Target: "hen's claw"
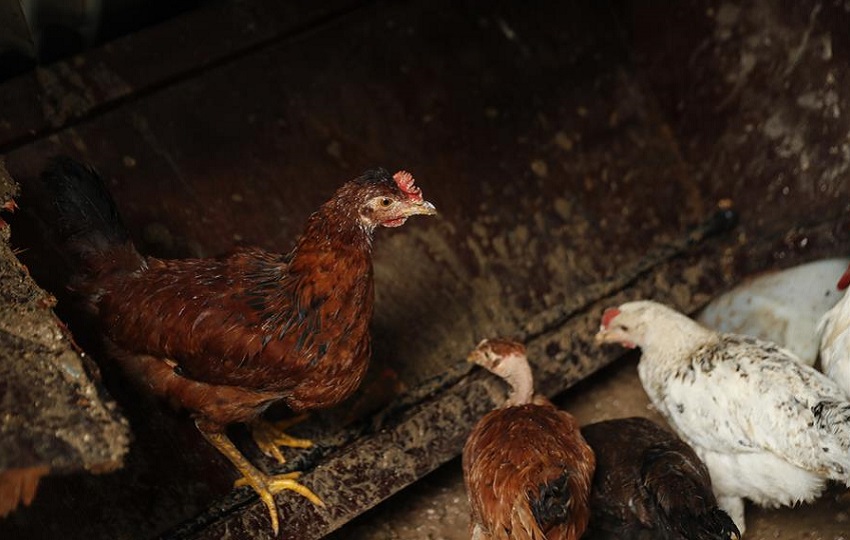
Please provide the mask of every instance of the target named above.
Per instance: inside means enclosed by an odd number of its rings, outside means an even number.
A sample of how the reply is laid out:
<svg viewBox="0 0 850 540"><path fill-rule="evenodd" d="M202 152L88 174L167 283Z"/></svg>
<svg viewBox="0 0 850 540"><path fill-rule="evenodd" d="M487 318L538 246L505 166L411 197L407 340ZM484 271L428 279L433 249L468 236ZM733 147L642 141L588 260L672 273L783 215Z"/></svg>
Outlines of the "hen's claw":
<svg viewBox="0 0 850 540"><path fill-rule="evenodd" d="M272 527L276 537L279 531L278 510L274 500L274 495L285 490L293 491L308 499L314 504L323 508L325 504L317 495L308 488L296 481L301 475L300 471L271 476L266 475L255 470L250 472L234 482L234 487L250 486L257 494L269 511Z"/></svg>
<svg viewBox="0 0 850 540"><path fill-rule="evenodd" d="M271 476L265 474L252 465L241 453L223 432L211 429L205 429L203 425L198 423L198 428L207 440L225 455L243 476L235 482L234 487L250 486L258 495L268 509L273 530L276 537L279 531L279 521L277 508L273 496L281 491L288 490L296 492L320 507L325 506L322 500L309 489L296 481L300 476L301 472L293 472Z"/></svg>
<svg viewBox="0 0 850 540"><path fill-rule="evenodd" d="M284 433L285 430L303 421L308 416L302 415L297 417L276 422L271 422L259 419L251 424L252 437L259 448L264 454L275 459L282 464L287 461L280 450L280 447L305 448L309 448L313 446L313 442L307 439L296 438Z"/></svg>

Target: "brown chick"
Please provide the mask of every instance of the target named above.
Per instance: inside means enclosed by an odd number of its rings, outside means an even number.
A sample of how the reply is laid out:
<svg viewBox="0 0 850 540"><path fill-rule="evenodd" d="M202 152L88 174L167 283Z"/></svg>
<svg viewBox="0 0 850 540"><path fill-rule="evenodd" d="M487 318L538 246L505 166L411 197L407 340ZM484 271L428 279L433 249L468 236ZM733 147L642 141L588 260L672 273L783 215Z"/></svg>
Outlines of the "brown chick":
<svg viewBox="0 0 850 540"><path fill-rule="evenodd" d="M137 252L101 177L91 168L61 157L42 176L53 193L60 217L59 230L64 248L77 266L70 285L99 322L108 353L144 388L191 413L201 433L234 464L243 476L236 485L251 485L268 508L276 535L279 516L272 496L282 490L293 490L321 505L318 497L296 481L298 473L269 476L258 470L241 454L225 434L227 424L252 421L260 448L282 460L277 445L308 446L311 442L290 438L257 419L273 402L282 401L296 413L339 404L359 386L371 357L369 327L373 310L372 236L377 227L400 227L410 216L435 214L434 206L423 199L410 174L401 171L392 176L382 169L371 170L344 185L310 217L292 252L283 256L257 248L243 249L219 258L172 260L144 257Z"/></svg>
<svg viewBox="0 0 850 540"><path fill-rule="evenodd" d="M597 463L591 496L591 521L585 537L596 540L731 540L739 538L739 532L731 518L718 507L712 488L708 470L690 446L671 433L645 418L634 417L595 423L582 428L582 433L596 455Z"/></svg>
<svg viewBox="0 0 850 540"><path fill-rule="evenodd" d="M533 381L524 346L514 341L495 339L481 342L468 359L503 378L510 386L509 397L504 407L488 413L474 427L463 449L463 472L471 509L470 535L475 540L575 540L583 534L589 518L589 492L595 465L594 454L582 436L575 418L568 413L557 409L544 397L533 395Z"/></svg>

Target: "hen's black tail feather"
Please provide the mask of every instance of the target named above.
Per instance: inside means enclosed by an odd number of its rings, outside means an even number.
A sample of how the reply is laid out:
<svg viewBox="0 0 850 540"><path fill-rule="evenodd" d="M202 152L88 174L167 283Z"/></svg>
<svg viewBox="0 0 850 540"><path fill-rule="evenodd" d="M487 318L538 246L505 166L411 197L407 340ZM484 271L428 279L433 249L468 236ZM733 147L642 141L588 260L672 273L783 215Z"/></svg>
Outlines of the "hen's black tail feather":
<svg viewBox="0 0 850 540"><path fill-rule="evenodd" d="M539 492L536 497L531 497L531 507L534 518L543 530L568 521L570 516L570 497L569 486L570 472L567 470L559 477L549 482L539 486Z"/></svg>
<svg viewBox="0 0 850 540"><path fill-rule="evenodd" d="M122 221L115 204L101 175L92 167L65 156L54 158L42 174L42 181L53 194L55 208L58 214L57 230L64 249L74 260L79 270L89 273L96 273L104 268L106 258L117 264L137 267L145 263L132 244L129 233Z"/></svg>
<svg viewBox="0 0 850 540"><path fill-rule="evenodd" d="M684 538L696 540L735 540L741 537L738 529L728 514L719 508L713 508L707 512L697 516L692 515L680 516L677 518L680 531Z"/></svg>

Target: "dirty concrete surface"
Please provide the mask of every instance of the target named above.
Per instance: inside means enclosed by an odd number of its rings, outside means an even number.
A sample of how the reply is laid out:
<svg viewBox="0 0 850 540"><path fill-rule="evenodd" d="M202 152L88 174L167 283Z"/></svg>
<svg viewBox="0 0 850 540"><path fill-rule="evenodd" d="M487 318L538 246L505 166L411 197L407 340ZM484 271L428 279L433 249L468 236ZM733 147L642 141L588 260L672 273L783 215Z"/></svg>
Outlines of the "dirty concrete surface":
<svg viewBox="0 0 850 540"><path fill-rule="evenodd" d="M532 9L509 2L337 2L320 10L308 2L243 1L232 6L215 5L0 87L21 102L0 119L0 146L25 193L13 226L16 246L38 282L60 298L59 310L85 347L98 348L63 297L63 274L55 270L36 180L48 156L64 152L93 163L105 173L133 238L144 253L160 256L207 256L243 243L286 252L307 215L341 182L376 164L409 169L442 216L376 237L374 355L370 378L350 404L314 416L300 434L320 442L314 451L288 454L291 469L305 469L332 509L323 513L291 497L279 497L289 538L313 538L327 533L458 454L467 428L499 399L499 386L459 365L467 350L483 337L507 334L529 340L539 385L550 396L561 392L617 357L594 347L589 338L606 303L647 295L693 311L749 273L850 251L850 194L847 108L850 98L845 6L825 2L779 3L682 2L666 6L616 1L588 4L540 2ZM0 523L0 536L149 538L166 532L180 538L269 537L265 510L244 490L232 490L233 471L197 434L189 419L137 394L101 357L106 385L128 415L135 437L125 469L101 479L82 476L48 482L33 507ZM723 206L737 209L738 223L691 241L688 233ZM407 489L453 505L458 493L415 485ZM271 467L240 435L236 437L255 462ZM178 55L163 54L162 44L179 37ZM115 519L99 520L105 508L115 508ZM377 459L391 447L393 460Z"/></svg>

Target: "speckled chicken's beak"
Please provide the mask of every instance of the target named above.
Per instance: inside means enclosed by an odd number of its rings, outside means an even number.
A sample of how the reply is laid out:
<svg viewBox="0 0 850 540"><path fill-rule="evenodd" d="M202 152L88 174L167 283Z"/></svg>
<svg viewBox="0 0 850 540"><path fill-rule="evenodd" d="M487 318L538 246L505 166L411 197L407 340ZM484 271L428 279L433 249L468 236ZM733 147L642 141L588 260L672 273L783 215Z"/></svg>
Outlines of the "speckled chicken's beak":
<svg viewBox="0 0 850 540"><path fill-rule="evenodd" d="M631 341L623 332L617 329L608 328L603 325L595 336L595 341L597 344L616 343L626 348L631 349L636 348L636 344Z"/></svg>
<svg viewBox="0 0 850 540"><path fill-rule="evenodd" d="M621 333L602 325L597 333L595 334L594 339L596 344L617 343L621 343L624 338Z"/></svg>
<svg viewBox="0 0 850 540"><path fill-rule="evenodd" d="M610 328L611 321L621 312L616 308L609 308L604 311L599 330L595 336L595 342L598 344L616 341L616 338L612 338Z"/></svg>
<svg viewBox="0 0 850 540"><path fill-rule="evenodd" d="M594 341L598 344L607 343L608 341L608 333L607 328L601 327L594 337Z"/></svg>

